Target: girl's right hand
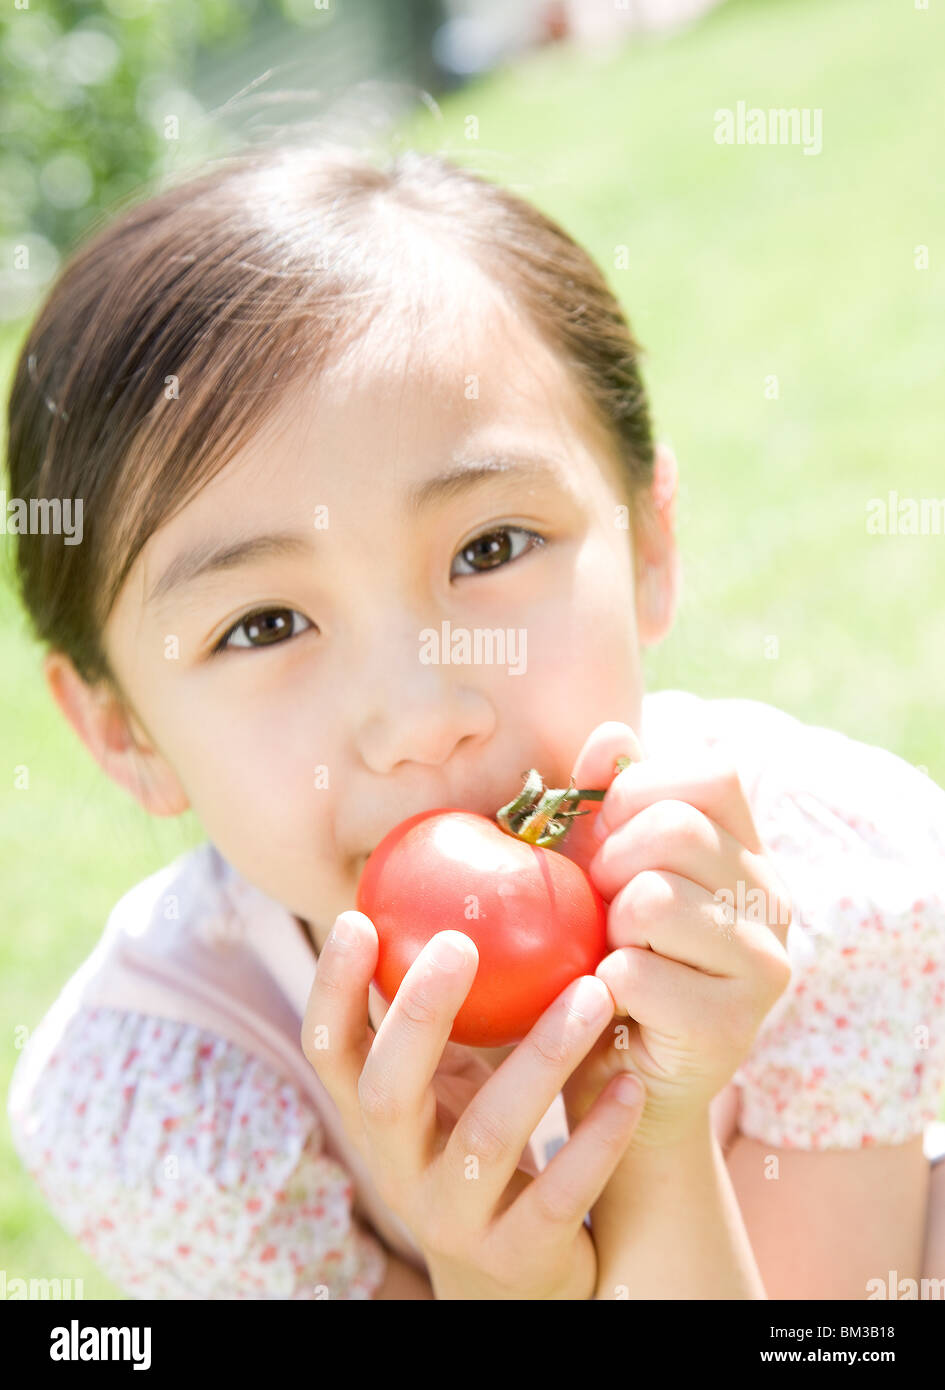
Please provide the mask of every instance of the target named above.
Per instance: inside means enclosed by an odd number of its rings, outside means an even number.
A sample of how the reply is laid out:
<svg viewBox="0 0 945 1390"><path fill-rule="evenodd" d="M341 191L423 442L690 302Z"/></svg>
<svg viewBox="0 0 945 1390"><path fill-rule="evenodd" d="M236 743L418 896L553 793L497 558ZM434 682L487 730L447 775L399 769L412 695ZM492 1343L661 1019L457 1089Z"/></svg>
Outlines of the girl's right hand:
<svg viewBox="0 0 945 1390"><path fill-rule="evenodd" d="M455 1018L472 985L479 962L475 943L458 931L441 932L429 942L411 966L375 1034L370 1025L369 986L376 968L379 940L368 916L352 909L341 914L321 954L302 1026L302 1050L336 1105L347 1133L368 1165L379 1195L412 1233L423 1254L437 1299L590 1299L597 1280L596 1252L584 1219L608 1183L630 1142L646 1099L637 1080L631 1105L618 1100L619 1077L609 1084L563 1146L535 1179L518 1169L521 1156L545 1112L614 1016L615 1003L604 982L586 975L569 985L473 1097L453 1128L444 1126L433 1082ZM449 945L460 949L456 965L438 963L438 950ZM351 928L351 941L342 944L338 927L345 923Z"/></svg>

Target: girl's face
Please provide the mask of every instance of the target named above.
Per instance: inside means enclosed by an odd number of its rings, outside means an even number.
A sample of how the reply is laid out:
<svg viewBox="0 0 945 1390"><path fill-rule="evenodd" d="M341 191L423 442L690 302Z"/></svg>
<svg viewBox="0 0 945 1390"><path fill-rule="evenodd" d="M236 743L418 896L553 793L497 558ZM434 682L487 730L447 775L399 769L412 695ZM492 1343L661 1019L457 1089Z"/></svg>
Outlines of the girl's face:
<svg viewBox="0 0 945 1390"><path fill-rule="evenodd" d="M671 519L666 515L643 536L631 537L611 445L552 354L501 305L453 285L457 307L441 333L429 326L426 353L397 358L379 320L354 356L293 398L183 510L151 537L130 573L105 628L106 654L131 706L128 738L88 730L105 711L51 667L56 696L105 768L155 814L176 814L191 805L212 842L243 876L308 924L320 949L338 912L352 906L364 858L392 827L419 810L456 806L489 815L520 791L523 773L534 765L550 786L565 787L580 747L596 724L614 718L639 729L642 694L639 647L663 636L672 621L676 583ZM594 812L575 821L566 849L577 856Z"/></svg>

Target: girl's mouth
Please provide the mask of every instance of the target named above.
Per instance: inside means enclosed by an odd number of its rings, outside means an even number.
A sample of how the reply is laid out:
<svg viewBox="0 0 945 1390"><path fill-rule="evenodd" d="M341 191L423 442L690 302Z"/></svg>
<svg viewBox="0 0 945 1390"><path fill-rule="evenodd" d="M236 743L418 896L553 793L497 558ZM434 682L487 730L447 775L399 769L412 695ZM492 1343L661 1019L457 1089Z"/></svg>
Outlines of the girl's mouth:
<svg viewBox="0 0 945 1390"><path fill-rule="evenodd" d="M359 855L355 861L355 878L360 878L366 864L373 851L373 849Z"/></svg>
<svg viewBox="0 0 945 1390"><path fill-rule="evenodd" d="M582 814L575 818L561 844L559 850L586 870L599 848L599 844L591 832L600 808L594 801L586 800L582 804ZM359 880L371 855L385 837L383 836L372 848L359 854L354 861L354 878ZM495 812L483 810L475 811L470 807L470 812L495 819Z"/></svg>

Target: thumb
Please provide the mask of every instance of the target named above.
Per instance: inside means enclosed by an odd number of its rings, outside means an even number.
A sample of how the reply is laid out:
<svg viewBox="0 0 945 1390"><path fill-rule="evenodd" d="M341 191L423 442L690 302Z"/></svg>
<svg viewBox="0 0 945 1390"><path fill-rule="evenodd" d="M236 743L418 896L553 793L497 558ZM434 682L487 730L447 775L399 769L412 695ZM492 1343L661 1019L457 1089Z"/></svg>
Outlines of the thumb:
<svg viewBox="0 0 945 1390"><path fill-rule="evenodd" d="M587 738L575 762L571 775L575 785L580 788L607 790L616 774L615 763L620 756L627 756L634 762L642 761L646 756L639 738L629 725L616 721L605 721L597 726Z"/></svg>
<svg viewBox="0 0 945 1390"><path fill-rule="evenodd" d="M641 743L629 725L615 721L605 721L596 727L587 738L572 769L571 778L576 787L583 790L607 790L616 776L615 763L620 756L627 756L634 762L642 761L645 756ZM583 803L583 814L575 819L559 851L575 862L587 872L600 846L594 834L594 827L602 809L603 801Z"/></svg>

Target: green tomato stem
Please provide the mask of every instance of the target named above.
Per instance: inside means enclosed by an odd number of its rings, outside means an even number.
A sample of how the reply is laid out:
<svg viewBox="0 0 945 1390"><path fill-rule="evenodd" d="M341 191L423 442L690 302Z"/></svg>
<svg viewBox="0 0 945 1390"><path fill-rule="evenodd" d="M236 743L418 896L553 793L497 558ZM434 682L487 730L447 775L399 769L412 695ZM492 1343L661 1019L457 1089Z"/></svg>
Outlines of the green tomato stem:
<svg viewBox="0 0 945 1390"><path fill-rule="evenodd" d="M606 794L606 789L577 789L571 784L565 789L547 789L537 769L530 769L524 776L524 784L520 793L496 813L496 821L508 833L528 843L543 847L556 847L560 845L574 818L589 813L575 809L580 801L601 801ZM632 761L628 756L621 756L615 763L615 775L624 770Z"/></svg>

